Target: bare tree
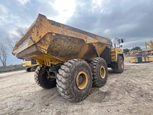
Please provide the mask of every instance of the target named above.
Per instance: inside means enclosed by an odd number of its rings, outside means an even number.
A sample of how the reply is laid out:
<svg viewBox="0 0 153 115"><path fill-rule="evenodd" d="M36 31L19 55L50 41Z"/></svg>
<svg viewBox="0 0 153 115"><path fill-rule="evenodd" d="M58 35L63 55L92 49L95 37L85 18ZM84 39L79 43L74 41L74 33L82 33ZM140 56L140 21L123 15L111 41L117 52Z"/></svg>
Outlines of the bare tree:
<svg viewBox="0 0 153 115"><path fill-rule="evenodd" d="M13 37L6 36L5 38L6 44L10 47L11 47L12 50L14 46L16 42L17 41L12 38Z"/></svg>
<svg viewBox="0 0 153 115"><path fill-rule="evenodd" d="M0 44L0 60L3 66L5 67L6 66L7 56L7 49L5 44L1 43Z"/></svg>
<svg viewBox="0 0 153 115"><path fill-rule="evenodd" d="M18 32L19 37L23 37L25 33L27 30L27 28L23 27L25 28L22 27L20 27L16 29L17 34Z"/></svg>
<svg viewBox="0 0 153 115"><path fill-rule="evenodd" d="M6 36L5 38L6 44L10 47L12 48L10 49L13 49L16 42L23 36L24 36L25 32L26 32L27 28L24 28L20 27L16 29L16 34L12 34L11 36Z"/></svg>
<svg viewBox="0 0 153 115"><path fill-rule="evenodd" d="M20 27L15 30L17 34L16 36L16 34L12 34L12 35L15 39L16 40L18 41L21 37L23 37L27 30L27 28Z"/></svg>

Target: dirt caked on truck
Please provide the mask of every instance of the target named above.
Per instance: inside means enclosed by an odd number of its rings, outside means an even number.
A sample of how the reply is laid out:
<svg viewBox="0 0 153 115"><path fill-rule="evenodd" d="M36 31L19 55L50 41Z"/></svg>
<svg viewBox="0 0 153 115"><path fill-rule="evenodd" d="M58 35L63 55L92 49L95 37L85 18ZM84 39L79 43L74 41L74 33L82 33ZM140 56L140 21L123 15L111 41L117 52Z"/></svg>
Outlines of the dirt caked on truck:
<svg viewBox="0 0 153 115"><path fill-rule="evenodd" d="M35 71L35 75L34 75L36 83L43 88L48 89L52 88L56 86L61 96L70 101L76 102L84 100L90 93L92 87L100 87L104 86L107 80L108 74L108 68L112 68L113 71L117 73L122 73L124 70L124 61L123 50L119 48L114 48L112 45L112 41L107 37L100 36L78 29L56 22L52 20L47 19L46 16L39 14L35 22L31 26L26 33L16 44L13 50L13 54L20 59L27 59L25 58L35 59L39 65Z"/></svg>

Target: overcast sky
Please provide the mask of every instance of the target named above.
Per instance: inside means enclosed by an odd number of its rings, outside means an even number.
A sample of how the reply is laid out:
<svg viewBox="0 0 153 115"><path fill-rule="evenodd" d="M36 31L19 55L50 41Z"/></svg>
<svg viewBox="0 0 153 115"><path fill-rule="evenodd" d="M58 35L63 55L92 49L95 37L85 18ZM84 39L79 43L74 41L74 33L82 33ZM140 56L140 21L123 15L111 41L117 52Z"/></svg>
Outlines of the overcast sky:
<svg viewBox="0 0 153 115"><path fill-rule="evenodd" d="M39 13L46 15L50 19L81 29L86 31L100 35L110 37L112 40L116 37L125 39L125 43L123 44L124 48L131 48L135 46L139 46L143 47L145 41L149 42L149 40L153 40L153 0L1 0L0 3L0 41L6 38L4 37L7 35L15 34L16 28L20 27L24 27L28 28L34 21ZM9 62L13 64L15 57L11 56L11 52L10 54Z"/></svg>

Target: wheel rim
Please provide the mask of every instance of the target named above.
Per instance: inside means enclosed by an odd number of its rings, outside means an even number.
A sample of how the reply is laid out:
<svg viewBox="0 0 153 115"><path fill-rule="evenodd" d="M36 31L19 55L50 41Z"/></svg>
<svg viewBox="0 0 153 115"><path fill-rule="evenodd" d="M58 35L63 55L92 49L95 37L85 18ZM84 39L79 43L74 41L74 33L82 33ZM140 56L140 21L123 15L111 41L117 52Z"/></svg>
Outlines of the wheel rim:
<svg viewBox="0 0 153 115"><path fill-rule="evenodd" d="M124 68L124 63L125 62L121 61L120 66L122 68Z"/></svg>
<svg viewBox="0 0 153 115"><path fill-rule="evenodd" d="M52 81L56 80L54 79L56 78L52 78L50 74L49 76L47 73L47 80Z"/></svg>
<svg viewBox="0 0 153 115"><path fill-rule="evenodd" d="M52 81L56 80L54 79L56 78L51 78L47 76L47 80Z"/></svg>
<svg viewBox="0 0 153 115"><path fill-rule="evenodd" d="M85 89L88 83L88 76L84 71L80 71L77 76L76 79L76 84L78 88L78 89L82 90Z"/></svg>
<svg viewBox="0 0 153 115"><path fill-rule="evenodd" d="M50 74L49 76L46 70L42 70L44 71L41 73L43 76L44 78L45 76L48 81L54 81L55 79L56 78L52 78Z"/></svg>
<svg viewBox="0 0 153 115"><path fill-rule="evenodd" d="M101 66L100 71L100 75L102 79L104 79L106 75L106 71L104 66Z"/></svg>

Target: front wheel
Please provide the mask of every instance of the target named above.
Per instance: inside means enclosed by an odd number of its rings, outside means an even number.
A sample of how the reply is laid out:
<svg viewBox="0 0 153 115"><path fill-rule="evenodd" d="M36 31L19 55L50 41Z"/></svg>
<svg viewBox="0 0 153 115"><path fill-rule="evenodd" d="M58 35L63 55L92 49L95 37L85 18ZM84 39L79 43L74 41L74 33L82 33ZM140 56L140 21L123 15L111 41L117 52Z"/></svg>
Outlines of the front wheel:
<svg viewBox="0 0 153 115"><path fill-rule="evenodd" d="M119 55L118 58L118 60L116 64L116 67L113 67L112 70L116 73L122 73L124 70L124 62L123 57Z"/></svg>
<svg viewBox="0 0 153 115"><path fill-rule="evenodd" d="M70 101L77 102L81 101L86 98L89 94L92 86L92 76L91 69L87 62L83 61L85 60L77 59L72 59L74 60L69 60L69 61L64 63L59 70L57 76L57 87L59 92L64 98L69 100Z"/></svg>

